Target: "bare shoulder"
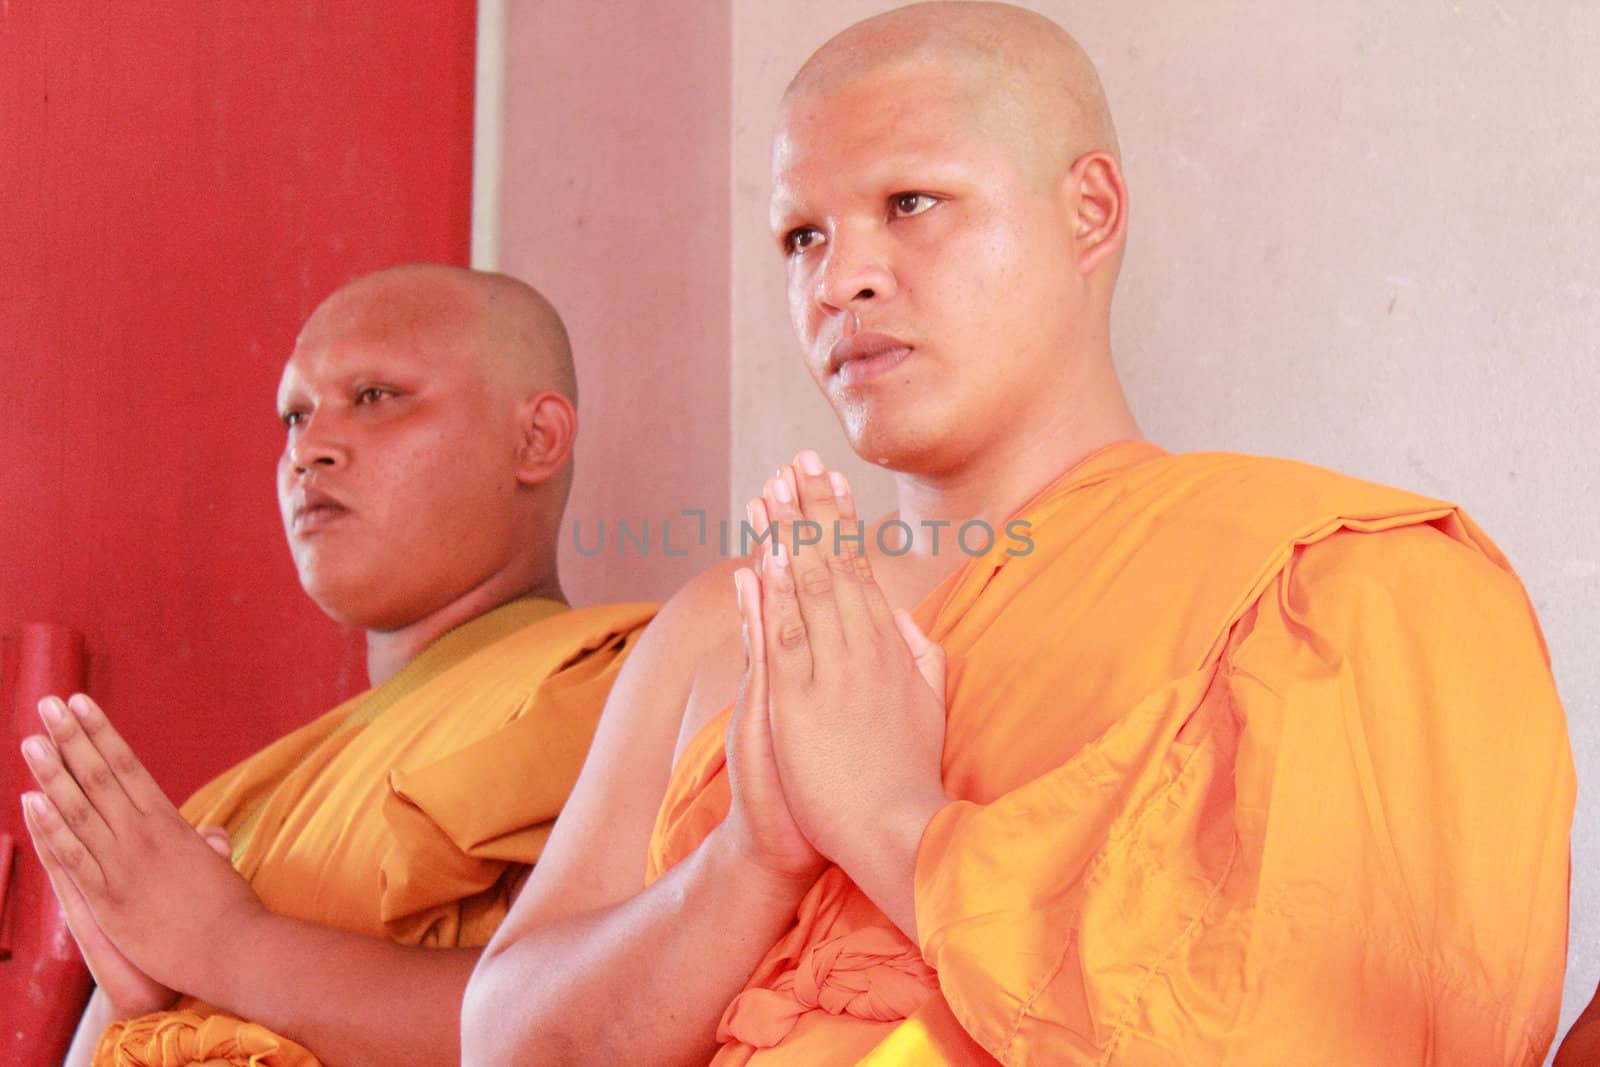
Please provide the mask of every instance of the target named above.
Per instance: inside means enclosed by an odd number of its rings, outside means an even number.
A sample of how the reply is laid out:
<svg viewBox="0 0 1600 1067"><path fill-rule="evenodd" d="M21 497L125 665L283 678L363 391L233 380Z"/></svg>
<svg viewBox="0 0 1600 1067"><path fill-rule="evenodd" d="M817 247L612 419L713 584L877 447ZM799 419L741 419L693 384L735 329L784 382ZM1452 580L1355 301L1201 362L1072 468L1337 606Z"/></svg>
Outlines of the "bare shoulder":
<svg viewBox="0 0 1600 1067"><path fill-rule="evenodd" d="M733 580L734 571L748 564L744 559L736 558L721 561L697 575L670 598L652 624L661 653L672 657L692 678L707 655L719 649L730 639L738 642L740 621Z"/></svg>
<svg viewBox="0 0 1600 1067"><path fill-rule="evenodd" d="M732 575L747 561L738 558L721 561L697 575L670 598L648 628L629 668L637 667L632 678L619 677L618 690L629 684L621 699L640 706L672 705L659 709L670 726L674 740L669 766L682 746L705 721L733 700L743 666L742 627Z"/></svg>
<svg viewBox="0 0 1600 1067"><path fill-rule="evenodd" d="M730 633L737 651L739 619L731 576L741 561L722 562L691 580L667 602L640 637L611 690L586 761L554 831L507 921L514 931L580 911L607 906L635 893L643 881L646 851L657 811L668 783L680 733L707 660L721 653Z"/></svg>

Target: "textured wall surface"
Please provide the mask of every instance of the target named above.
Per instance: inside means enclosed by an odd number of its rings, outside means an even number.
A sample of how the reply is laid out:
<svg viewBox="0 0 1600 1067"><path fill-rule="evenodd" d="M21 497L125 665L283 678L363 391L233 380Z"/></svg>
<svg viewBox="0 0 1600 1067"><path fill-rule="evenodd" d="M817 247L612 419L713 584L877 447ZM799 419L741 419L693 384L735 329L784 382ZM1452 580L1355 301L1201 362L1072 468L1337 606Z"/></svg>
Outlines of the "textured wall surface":
<svg viewBox="0 0 1600 1067"><path fill-rule="evenodd" d="M698 545L699 523L681 511L703 509L715 520L728 495L729 412L728 361L729 16L726 1L684 4L546 0L508 4L505 32L504 138L498 267L535 285L559 307L573 340L580 382L580 434L576 478L560 555L564 587L574 604L665 597L714 558ZM644 546L618 537L621 522L638 539L649 524ZM576 550L574 523L581 524L584 555Z"/></svg>
<svg viewBox="0 0 1600 1067"><path fill-rule="evenodd" d="M351 276L400 260L466 261L469 224L474 4L381 2L94 5L11 0L0 12L0 409L8 414L0 446L0 630L34 619L66 623L88 636L89 683L169 790L180 797L221 768L366 684L360 645L322 616L297 588L277 512L272 475L283 432L274 415L277 378L302 320L325 294Z"/></svg>

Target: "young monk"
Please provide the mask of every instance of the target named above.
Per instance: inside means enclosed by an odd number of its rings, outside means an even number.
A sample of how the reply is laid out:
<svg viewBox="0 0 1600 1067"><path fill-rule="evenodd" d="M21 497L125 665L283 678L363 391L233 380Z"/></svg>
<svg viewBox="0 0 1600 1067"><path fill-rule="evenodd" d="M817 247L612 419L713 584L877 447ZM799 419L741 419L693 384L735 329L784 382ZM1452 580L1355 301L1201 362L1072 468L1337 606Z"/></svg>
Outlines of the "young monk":
<svg viewBox="0 0 1600 1067"><path fill-rule="evenodd" d="M41 792L23 798L30 831L98 984L70 1062L168 1067L192 1063L306 1067L455 1062L462 992L474 962L541 847L576 775L609 686L650 608L637 605L568 610L555 563L559 524L571 481L576 391L567 337L552 306L514 279L441 266L410 266L367 276L331 295L309 319L284 369L277 402L287 437L276 480L285 529L304 589L334 620L366 630L370 689L224 773L175 810L91 699L46 700L40 708L48 734L23 745ZM233 866L207 848L190 824L221 833Z"/></svg>
<svg viewBox="0 0 1600 1067"><path fill-rule="evenodd" d="M1297 464L1227 455L1171 455L1141 439L1114 372L1108 322L1130 208L1097 75L1079 47L1049 20L1000 4L907 7L848 28L809 59L784 96L774 153L773 232L805 361L859 453L898 474L898 511L859 534L848 485L805 451L751 502L752 525L771 536L750 567L709 572L670 601L618 680L570 804L530 882L478 965L463 1010L465 1063L515 1063L1538 1064L1553 1036L1562 980L1573 769L1538 623L1503 556L1457 507Z"/></svg>

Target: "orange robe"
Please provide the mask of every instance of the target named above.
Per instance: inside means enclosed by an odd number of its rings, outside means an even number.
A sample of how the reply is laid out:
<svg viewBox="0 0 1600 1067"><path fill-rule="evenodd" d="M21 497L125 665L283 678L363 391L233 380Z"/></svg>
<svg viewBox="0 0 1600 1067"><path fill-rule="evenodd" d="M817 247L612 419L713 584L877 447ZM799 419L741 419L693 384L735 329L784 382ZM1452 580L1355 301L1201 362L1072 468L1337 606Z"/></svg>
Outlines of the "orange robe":
<svg viewBox="0 0 1600 1067"><path fill-rule="evenodd" d="M521 600L492 611L443 635L394 677L281 739L201 788L181 809L191 823L222 825L232 834L234 864L270 911L408 945L473 948L485 944L506 912L516 878L536 860L577 775L609 689L633 640L654 612L648 605L615 605L570 611L550 600ZM95 1067L177 1067L181 1064L234 1064L264 1067L317 1067L312 1053L288 1039L185 997L175 1009L109 1027L96 1050Z"/></svg>
<svg viewBox="0 0 1600 1067"><path fill-rule="evenodd" d="M1004 539L944 582L914 614L949 657L943 784L954 801L933 818L920 844L913 881L919 945L912 945L835 866L828 868L720 1023L718 1064L1360 1064L1538 1064L1555 1034L1564 967L1574 767L1542 637L1523 589L1494 545L1456 507L1294 463L1221 454L1169 456L1149 443L1124 442L1092 455L1023 509L1034 550ZM680 756L651 841L650 878L682 859L727 814L722 715L706 725Z"/></svg>

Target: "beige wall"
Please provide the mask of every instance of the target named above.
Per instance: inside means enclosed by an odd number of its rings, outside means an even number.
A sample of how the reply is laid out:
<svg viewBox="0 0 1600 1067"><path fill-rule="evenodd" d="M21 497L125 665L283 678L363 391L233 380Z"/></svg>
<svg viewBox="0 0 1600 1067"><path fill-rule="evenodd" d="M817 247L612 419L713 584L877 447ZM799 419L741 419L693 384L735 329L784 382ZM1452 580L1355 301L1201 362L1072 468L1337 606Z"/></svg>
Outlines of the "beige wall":
<svg viewBox="0 0 1600 1067"><path fill-rule="evenodd" d="M1574 918L1565 1021L1569 1021L1600 980L1600 803L1587 783L1600 769L1600 662L1593 637L1600 618L1600 522L1595 457L1600 448L1600 199L1593 192L1600 154L1594 116L1600 7L1574 0L1515 5L1487 0L1417 3L1205 2L1031 3L1078 34L1102 70L1121 133L1133 201L1133 229L1114 326L1119 361L1146 434L1172 449L1221 448L1296 457L1463 502L1516 562L1541 613L1568 711L1583 790L1574 840ZM767 232L768 142L776 99L808 51L846 23L894 4L832 0L737 0L698 16L707 38L731 30L728 128L680 150L725 160L727 173L705 178L728 196L728 330L718 375L699 372L689 406L712 448L716 420L723 419L720 459L698 454L686 483L735 513L772 467L806 445L839 462L848 452L834 419L801 370L783 299L781 265ZM642 339L637 357L586 373L627 391L638 375L665 372L656 318L628 327L647 277L628 267L597 302L589 278L571 288L575 299ZM639 125L631 114L617 133L596 112L579 132L593 140L560 165L587 189L602 189L606 148ZM673 444L588 467L642 485L637 468L684 463L685 451ZM889 479L858 462L847 467L863 496L887 506ZM658 127L684 123L669 98L649 97ZM571 227L572 254L588 262L612 257L587 251ZM575 194L549 182L538 187L562 206ZM512 127L525 141L544 136L538 125ZM560 159L565 143L541 147Z"/></svg>
<svg viewBox="0 0 1600 1067"><path fill-rule="evenodd" d="M560 308L571 334L579 371L580 425L577 476L561 553L565 589L575 603L664 598L713 558L693 544L697 525L679 511L704 507L718 514L728 495L728 362L729 22L727 5L701 0L692 5L509 0L505 14L502 163L497 266L539 288ZM616 551L619 519L636 531L650 523L650 549ZM592 550L604 525L604 551L587 559L574 549L573 522L582 522L584 548ZM668 556L661 545L662 522L672 520L671 550L688 556Z"/></svg>

